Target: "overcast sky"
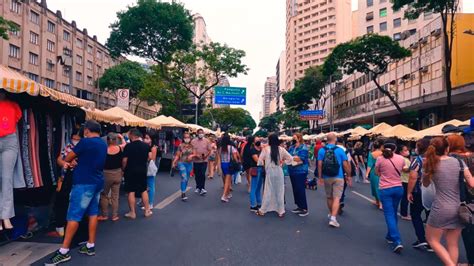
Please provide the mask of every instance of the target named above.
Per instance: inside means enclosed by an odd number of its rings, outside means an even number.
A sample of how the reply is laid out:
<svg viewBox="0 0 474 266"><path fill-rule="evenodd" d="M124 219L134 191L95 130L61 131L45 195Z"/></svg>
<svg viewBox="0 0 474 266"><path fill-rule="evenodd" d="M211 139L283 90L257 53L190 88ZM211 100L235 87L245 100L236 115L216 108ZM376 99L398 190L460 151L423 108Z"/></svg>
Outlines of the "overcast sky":
<svg viewBox="0 0 474 266"><path fill-rule="evenodd" d="M285 45L285 0L180 0L188 9L195 13L200 13L206 21L208 33L212 40L217 42L226 43L231 46L246 51L247 55L245 62L250 68L249 74L231 80L231 86L248 87L246 109L250 111L255 120L258 120L259 113L262 107L261 98L266 77L275 75L278 58ZM110 34L109 24L116 20L116 12L122 10L136 2L135 0L47 0L48 6L52 11L61 10L64 18L69 21L75 20L79 29L87 28L90 35L97 35L100 42L104 44ZM464 0L465 12L474 12L474 0ZM355 10L357 0L353 0Z"/></svg>

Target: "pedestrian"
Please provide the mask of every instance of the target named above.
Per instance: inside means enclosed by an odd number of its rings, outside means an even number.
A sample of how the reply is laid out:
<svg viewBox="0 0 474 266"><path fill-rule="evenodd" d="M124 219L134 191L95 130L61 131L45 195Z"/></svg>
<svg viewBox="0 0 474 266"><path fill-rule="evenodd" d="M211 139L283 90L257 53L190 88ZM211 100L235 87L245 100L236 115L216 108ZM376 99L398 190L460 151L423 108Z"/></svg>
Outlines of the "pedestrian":
<svg viewBox="0 0 474 266"><path fill-rule="evenodd" d="M50 264L57 264L71 260L70 249L71 243L75 234L84 215L89 215L89 237L86 243L82 244L79 249L79 253L91 256L95 255L95 245L99 208L100 193L103 189L104 183L103 171L107 154L107 144L100 138L101 128L100 124L92 120L87 120L84 126L84 138L80 141L66 157L64 167L67 169L72 167L73 162L77 157L77 165L74 169L73 178L73 184L70 195L70 199L67 217L67 225L64 239L61 247L50 259Z"/></svg>
<svg viewBox="0 0 474 266"><path fill-rule="evenodd" d="M187 201L188 197L186 196L186 192L189 180L191 176L191 172L193 167L194 150L191 144L191 138L190 134L186 132L183 136L184 142L180 144L176 153L174 159L172 163L172 168L178 168L181 179L180 185L181 193L181 201Z"/></svg>
<svg viewBox="0 0 474 266"><path fill-rule="evenodd" d="M371 193L375 200L375 205L381 210L383 209L382 202L381 204L379 193L379 181L380 177L377 174L375 170L375 165L377 158L381 156L382 154L382 150L383 146L381 141L379 140L375 140L372 144L372 151L369 153L368 158L366 175L366 179L370 180L371 189Z"/></svg>
<svg viewBox="0 0 474 266"><path fill-rule="evenodd" d="M250 194L251 173L250 172L251 165L253 165L253 159L251 154L251 150L253 147L255 140L254 136L249 135L251 136L247 136L246 141L243 142L241 146L242 146L240 150L240 156L242 159L242 164L243 170L245 173L247 181L247 189Z"/></svg>
<svg viewBox="0 0 474 266"><path fill-rule="evenodd" d="M398 216L397 212L401 199L403 196L403 188L401 180L401 173L405 166L405 159L400 155L395 153L397 149L395 142L391 140L387 140L384 144L382 154L383 155L378 157L375 166L375 171L380 178L379 185L379 191L380 199L384 207L383 209L388 232L385 237L388 243L392 245L393 252L400 254L403 248L401 237L398 227Z"/></svg>
<svg viewBox="0 0 474 266"><path fill-rule="evenodd" d="M365 183L370 183L366 177L366 166L364 156L363 142L359 141L357 141L354 146L354 154L353 158L356 166L356 182Z"/></svg>
<svg viewBox="0 0 474 266"><path fill-rule="evenodd" d="M285 214L284 192L285 192L284 176L282 164L291 164L293 160L292 156L284 148L280 147L280 140L276 134L271 134L268 138L269 146L263 148L259 157L258 166L263 166L265 169L265 188L261 208L255 213L260 216L264 216L268 212L276 212L281 219Z"/></svg>
<svg viewBox="0 0 474 266"><path fill-rule="evenodd" d="M255 138L251 148L250 153L252 157L252 161L250 163L250 167L249 171L251 175L250 207L251 211L256 212L261 207L262 201L262 194L263 176L264 174L263 167L258 167L257 163L262 150L261 143L257 138Z"/></svg>
<svg viewBox="0 0 474 266"><path fill-rule="evenodd" d="M351 175L344 176L344 171L349 174L350 174L350 167L346 153L340 147L336 146L336 134L332 132L327 134L327 145L320 149L318 153L318 175L320 182L324 184L327 200L329 225L336 228L340 227L336 217L340 208L340 201L343 191L345 178L350 184L351 180L347 178Z"/></svg>
<svg viewBox="0 0 474 266"><path fill-rule="evenodd" d="M105 180L104 189L101 194L100 203L100 215L98 218L99 221L103 221L108 220L108 210L109 202L112 206L112 221L119 221L118 209L119 211L119 197L120 187L122 179L123 174L122 169L123 151L121 146L117 145L119 139L117 133L109 133L107 136L107 155L104 168L104 178Z"/></svg>
<svg viewBox="0 0 474 266"><path fill-rule="evenodd" d="M336 145L343 150L347 157L350 168L350 172L346 172L343 168L343 175L345 176L344 181L344 185L342 194L340 200L339 208L339 212L337 213L341 214L343 213L343 209L345 206L345 197L348 184L347 180L349 179L352 180L352 174L354 173L355 169L355 165L353 161L352 154L349 149L344 146L344 142L342 138L337 138L337 140Z"/></svg>
<svg viewBox="0 0 474 266"><path fill-rule="evenodd" d="M416 142L416 157L411 161L410 167L409 180L407 190L407 198L410 203L410 213L412 221L413 226L417 237L417 241L412 244L412 247L417 249L421 248L425 249L430 252L433 252L433 250L426 241L424 224L423 220L421 216L423 211L427 212L423 205L422 200L422 189L421 191L422 172L424 160L424 156L430 142L428 138L424 138Z"/></svg>
<svg viewBox="0 0 474 266"><path fill-rule="evenodd" d="M474 172L474 153L470 152L466 149L466 145L465 140L462 136L456 135L451 135L447 138L449 145L450 156L464 161L464 162L470 170L471 176ZM470 224L471 225L466 225L462 232L462 236L464 244L466 251L467 258L470 265L474 265L474 225ZM474 203L474 189L471 189L470 193L466 193L467 198L465 199L467 203Z"/></svg>
<svg viewBox="0 0 474 266"><path fill-rule="evenodd" d="M216 167L217 166L216 161L217 146L216 141L214 137L212 137L211 139L210 137L211 147L211 152L208 159L208 179L213 179L215 175Z"/></svg>
<svg viewBox="0 0 474 266"><path fill-rule="evenodd" d="M134 128L129 131L130 143L125 146L124 150L122 166L124 170L124 178L125 182L124 189L127 194L128 202L130 211L124 215L127 218L132 219L136 219L136 195L141 195L142 202L145 208L145 217L150 217L152 213L149 202L149 198L147 190L147 173L150 147L142 141L142 134L138 129Z"/></svg>
<svg viewBox="0 0 474 266"><path fill-rule="evenodd" d="M458 211L460 204L460 194L459 173L463 172L465 181L470 188L474 187L474 179L464 162L452 157L448 157L449 144L445 137L436 137L431 140L430 145L425 154L425 162L423 168L424 173L423 180L423 186L427 187L432 183L434 183L436 190L435 198L431 208L426 227L426 237L428 242L444 265L454 266L458 264L459 248L459 241L463 227L459 218ZM446 247L440 242L443 235L445 238Z"/></svg>
<svg viewBox="0 0 474 266"><path fill-rule="evenodd" d="M212 151L211 142L207 139L205 137L203 129L200 129L197 131L198 137L192 140L191 144L193 147L195 156L194 157L194 161L193 166L196 184L196 188L195 193L199 193L202 197L203 196L208 193L205 189L206 175L207 166L208 162L208 158Z"/></svg>
<svg viewBox="0 0 474 266"><path fill-rule="evenodd" d="M158 147L155 140L154 136L146 132L143 142L149 146L149 153L147 171L147 188L148 192L150 209L153 209L154 203L155 194L156 186L156 176L158 169L156 162L157 155L158 151ZM144 209L144 206L141 207Z"/></svg>
<svg viewBox="0 0 474 266"><path fill-rule="evenodd" d="M397 149L397 153L402 156L405 162L405 166L401 172L401 177L403 189L404 192L400 202L400 215L402 220L404 220L411 221L411 217L408 214L408 210L409 204L407 196L407 191L408 187L410 162L409 158L410 154L408 147L406 145L402 145Z"/></svg>
<svg viewBox="0 0 474 266"><path fill-rule="evenodd" d="M308 147L304 143L303 138L301 133L297 133L293 135L292 145L289 150L289 154L293 157L293 163L288 167L293 192L294 200L297 207L291 211L301 217L305 217L309 214L308 209L306 197L306 181L307 179L309 166L308 165Z"/></svg>
<svg viewBox="0 0 474 266"><path fill-rule="evenodd" d="M224 179L224 186L223 193L221 197L221 201L225 203L229 202L229 200L232 196L231 191L232 175L239 170L236 168L239 161L238 150L233 146L229 134L225 133L221 140L220 147L217 154L218 161L221 166L222 175Z"/></svg>

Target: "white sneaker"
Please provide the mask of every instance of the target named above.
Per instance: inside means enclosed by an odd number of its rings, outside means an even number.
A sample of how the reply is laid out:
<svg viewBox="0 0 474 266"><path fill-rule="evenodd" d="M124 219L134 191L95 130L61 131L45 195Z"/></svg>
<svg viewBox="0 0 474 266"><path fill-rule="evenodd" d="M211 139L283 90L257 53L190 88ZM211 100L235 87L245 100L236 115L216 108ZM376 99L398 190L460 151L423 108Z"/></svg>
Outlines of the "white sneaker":
<svg viewBox="0 0 474 266"><path fill-rule="evenodd" d="M208 193L207 192L205 189L201 189L200 191L200 195L202 196Z"/></svg>
<svg viewBox="0 0 474 266"><path fill-rule="evenodd" d="M338 223L336 219L331 219L329 222L329 226L336 228L339 228L340 226L340 224Z"/></svg>
<svg viewBox="0 0 474 266"><path fill-rule="evenodd" d="M196 188L194 192L196 193L200 193L201 192L200 189Z"/></svg>
<svg viewBox="0 0 474 266"><path fill-rule="evenodd" d="M232 198L232 193L229 193L227 197L228 199Z"/></svg>
<svg viewBox="0 0 474 266"><path fill-rule="evenodd" d="M229 201L227 198L223 197L221 197L221 201L225 203L228 203Z"/></svg>

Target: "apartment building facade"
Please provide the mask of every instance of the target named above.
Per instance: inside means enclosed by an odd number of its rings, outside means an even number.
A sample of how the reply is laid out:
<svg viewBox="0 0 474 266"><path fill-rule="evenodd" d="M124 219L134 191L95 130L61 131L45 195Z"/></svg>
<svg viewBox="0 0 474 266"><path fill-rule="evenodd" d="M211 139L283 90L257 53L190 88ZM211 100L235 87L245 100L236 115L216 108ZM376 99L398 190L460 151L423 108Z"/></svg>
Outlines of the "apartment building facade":
<svg viewBox="0 0 474 266"><path fill-rule="evenodd" d="M276 88L276 107L277 111L285 110L284 109L284 101L282 96L286 91L285 81L286 77L286 51L282 51L278 60L276 68L276 79L277 83Z"/></svg>
<svg viewBox="0 0 474 266"><path fill-rule="evenodd" d="M296 80L302 78L306 69L310 67L323 64L325 59L337 44L350 40L352 36L352 11L351 0L286 0L286 72L285 91L293 89Z"/></svg>
<svg viewBox="0 0 474 266"><path fill-rule="evenodd" d="M277 81L276 75L272 77L267 77L264 87L264 93L262 97L262 101L263 105L262 112L263 117L270 115L276 111Z"/></svg>

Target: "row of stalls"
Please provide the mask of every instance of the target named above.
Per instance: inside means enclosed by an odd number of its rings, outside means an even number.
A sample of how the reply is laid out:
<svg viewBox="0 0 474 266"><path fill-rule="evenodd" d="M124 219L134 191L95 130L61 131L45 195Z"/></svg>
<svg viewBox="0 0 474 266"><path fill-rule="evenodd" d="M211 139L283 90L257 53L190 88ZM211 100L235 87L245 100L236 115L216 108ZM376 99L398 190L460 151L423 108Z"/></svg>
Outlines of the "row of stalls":
<svg viewBox="0 0 474 266"><path fill-rule="evenodd" d="M0 92L6 94L7 100L14 102L20 107L22 116L17 125L18 147L18 157L16 161L13 194L13 202L0 201L0 208L7 204L14 204L15 216L11 220L14 226L13 231L0 231L0 245L12 239L30 237L33 233L47 228L49 224L51 209L56 183L61 172L55 161L62 150L68 144L72 132L78 129L87 119L94 119L101 123L103 128L103 133L112 132L125 133L132 127L139 127L142 131L155 132L156 141L163 149L163 158L171 158L175 139L182 139L183 131L196 131L201 128L208 134L218 135L218 133L195 125L188 125L172 117L164 116L159 116L153 119L145 120L117 107L112 108L104 111L96 109L94 102L78 98L66 93L60 92L40 84L5 66L0 65Z"/></svg>

